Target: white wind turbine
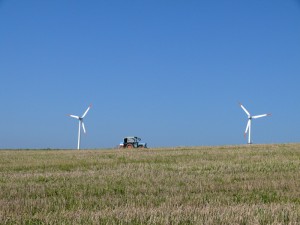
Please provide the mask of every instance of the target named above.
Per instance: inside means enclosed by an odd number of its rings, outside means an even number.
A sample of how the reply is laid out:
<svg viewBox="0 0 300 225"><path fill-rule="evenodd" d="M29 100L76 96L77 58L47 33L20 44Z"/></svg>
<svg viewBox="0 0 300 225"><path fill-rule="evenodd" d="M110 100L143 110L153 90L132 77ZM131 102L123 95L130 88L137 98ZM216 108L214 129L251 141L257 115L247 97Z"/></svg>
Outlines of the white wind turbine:
<svg viewBox="0 0 300 225"><path fill-rule="evenodd" d="M251 144L251 125L252 119L255 119L268 116L271 116L271 114L264 114L260 115L252 116L250 114L244 106L240 103L239 103L242 109L244 110L248 117L248 121L244 135L245 139L246 137L247 131L248 133L248 144Z"/></svg>
<svg viewBox="0 0 300 225"><path fill-rule="evenodd" d="M85 126L83 120L86 115L90 109L92 105L90 105L81 117L73 115L67 115L76 119L78 119L79 123L78 136L78 143L77 148L79 151L80 147L81 133L81 126L85 134L86 132Z"/></svg>

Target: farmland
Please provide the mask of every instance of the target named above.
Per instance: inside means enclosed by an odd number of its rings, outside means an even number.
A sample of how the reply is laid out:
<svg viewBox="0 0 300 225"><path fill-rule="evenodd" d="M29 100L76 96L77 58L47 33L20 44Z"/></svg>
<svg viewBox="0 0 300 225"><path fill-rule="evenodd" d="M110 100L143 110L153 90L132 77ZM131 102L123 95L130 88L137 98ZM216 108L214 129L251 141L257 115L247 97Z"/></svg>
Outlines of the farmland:
<svg viewBox="0 0 300 225"><path fill-rule="evenodd" d="M279 144L274 145L225 146L213 147L183 147L154 149L110 150L0 150L0 224L300 224L300 144Z"/></svg>

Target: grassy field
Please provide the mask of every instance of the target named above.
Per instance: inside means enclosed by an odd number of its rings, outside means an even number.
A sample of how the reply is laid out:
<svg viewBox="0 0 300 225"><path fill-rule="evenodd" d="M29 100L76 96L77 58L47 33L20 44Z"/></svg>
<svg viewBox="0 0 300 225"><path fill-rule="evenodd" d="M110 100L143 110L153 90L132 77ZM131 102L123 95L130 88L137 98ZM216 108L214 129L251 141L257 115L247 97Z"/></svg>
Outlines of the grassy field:
<svg viewBox="0 0 300 225"><path fill-rule="evenodd" d="M83 150L79 151L47 150L4 150L0 151L0 224L231 224L300 224L300 144L283 144L279 145L266 145L170 148L160 149L112 150Z"/></svg>

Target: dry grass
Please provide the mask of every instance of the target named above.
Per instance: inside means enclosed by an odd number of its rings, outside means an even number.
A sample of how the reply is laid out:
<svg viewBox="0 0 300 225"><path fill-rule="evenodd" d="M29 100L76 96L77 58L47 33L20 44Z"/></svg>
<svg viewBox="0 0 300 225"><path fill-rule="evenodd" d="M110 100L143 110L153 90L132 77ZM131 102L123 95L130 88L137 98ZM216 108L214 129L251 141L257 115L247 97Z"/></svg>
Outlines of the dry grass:
<svg viewBox="0 0 300 225"><path fill-rule="evenodd" d="M43 150L37 151L0 151L0 224L300 224L300 144L283 144L276 145L227 146L217 147L194 147L161 149L115 150L50 151Z"/></svg>

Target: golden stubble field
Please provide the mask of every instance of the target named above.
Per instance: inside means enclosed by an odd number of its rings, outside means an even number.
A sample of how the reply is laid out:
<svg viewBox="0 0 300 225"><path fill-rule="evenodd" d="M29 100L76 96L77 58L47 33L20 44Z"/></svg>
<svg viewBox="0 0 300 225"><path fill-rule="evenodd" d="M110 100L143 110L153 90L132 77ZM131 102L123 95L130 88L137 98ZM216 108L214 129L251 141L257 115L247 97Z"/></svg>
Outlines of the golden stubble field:
<svg viewBox="0 0 300 225"><path fill-rule="evenodd" d="M280 144L275 145L226 146L214 147L185 147L156 149L110 150L0 150L0 224L300 224L300 144Z"/></svg>

